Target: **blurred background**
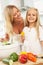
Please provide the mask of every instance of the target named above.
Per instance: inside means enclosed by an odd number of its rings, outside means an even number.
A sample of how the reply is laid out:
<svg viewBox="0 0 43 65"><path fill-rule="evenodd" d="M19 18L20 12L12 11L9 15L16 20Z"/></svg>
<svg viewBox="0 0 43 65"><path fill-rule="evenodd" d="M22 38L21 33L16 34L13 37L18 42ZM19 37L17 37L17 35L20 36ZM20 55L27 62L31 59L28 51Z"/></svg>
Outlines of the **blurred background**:
<svg viewBox="0 0 43 65"><path fill-rule="evenodd" d="M5 6L10 4L15 5L21 10L21 14L24 19L25 19L25 15L27 8L32 7L34 7L38 9L39 10L40 18L40 22L43 28L43 0L0 0L0 37L4 36L5 32L4 29L5 31L5 21L3 12L5 7Z"/></svg>

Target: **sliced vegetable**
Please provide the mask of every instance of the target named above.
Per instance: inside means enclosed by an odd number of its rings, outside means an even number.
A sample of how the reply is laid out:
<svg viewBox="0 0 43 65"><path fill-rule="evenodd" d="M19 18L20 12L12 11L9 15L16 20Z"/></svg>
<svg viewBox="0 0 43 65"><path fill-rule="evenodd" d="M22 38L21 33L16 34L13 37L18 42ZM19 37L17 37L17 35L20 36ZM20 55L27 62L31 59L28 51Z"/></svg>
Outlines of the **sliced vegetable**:
<svg viewBox="0 0 43 65"><path fill-rule="evenodd" d="M12 65L13 65L13 60L6 58L2 60L5 64Z"/></svg>

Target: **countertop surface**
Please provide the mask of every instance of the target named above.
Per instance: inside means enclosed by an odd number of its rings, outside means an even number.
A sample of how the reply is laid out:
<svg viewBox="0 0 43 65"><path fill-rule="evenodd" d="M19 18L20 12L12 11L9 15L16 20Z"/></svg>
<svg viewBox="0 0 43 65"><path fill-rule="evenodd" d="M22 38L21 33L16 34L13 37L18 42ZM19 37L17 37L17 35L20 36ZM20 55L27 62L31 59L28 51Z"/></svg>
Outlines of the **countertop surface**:
<svg viewBox="0 0 43 65"><path fill-rule="evenodd" d="M43 65L43 58L37 58L37 61L35 62L33 62L29 60L28 59L27 63L23 64L18 61L13 63L13 65ZM0 59L0 65L6 65L8 64L4 64L2 61L2 59ZM37 55L40 57L43 57L43 54L39 55L41 54Z"/></svg>
<svg viewBox="0 0 43 65"><path fill-rule="evenodd" d="M13 65L43 65L43 59L39 58L38 57L37 62L28 61L27 63L23 64L18 61L13 63ZM0 60L0 65L8 65L6 64L5 64L1 61Z"/></svg>

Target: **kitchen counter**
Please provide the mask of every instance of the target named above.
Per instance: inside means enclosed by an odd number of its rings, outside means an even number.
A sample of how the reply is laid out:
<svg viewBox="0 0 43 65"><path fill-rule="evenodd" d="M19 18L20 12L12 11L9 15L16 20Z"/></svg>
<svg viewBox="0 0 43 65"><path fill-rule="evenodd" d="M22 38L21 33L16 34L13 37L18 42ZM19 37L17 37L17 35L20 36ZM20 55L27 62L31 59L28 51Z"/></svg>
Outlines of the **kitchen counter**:
<svg viewBox="0 0 43 65"><path fill-rule="evenodd" d="M34 62L28 61L27 63L23 64L19 62L18 61L13 63L13 65L43 65L43 59L38 58L37 61L38 62ZM5 64L1 61L0 60L0 65L8 65L6 64Z"/></svg>
<svg viewBox="0 0 43 65"><path fill-rule="evenodd" d="M18 61L13 63L13 65L43 65L43 59L41 58L37 58L37 60L38 61L34 62L28 60L27 63L23 64ZM6 65L8 64L4 64L2 61L2 59L0 59L0 65ZM43 57L43 54L39 54L38 57Z"/></svg>

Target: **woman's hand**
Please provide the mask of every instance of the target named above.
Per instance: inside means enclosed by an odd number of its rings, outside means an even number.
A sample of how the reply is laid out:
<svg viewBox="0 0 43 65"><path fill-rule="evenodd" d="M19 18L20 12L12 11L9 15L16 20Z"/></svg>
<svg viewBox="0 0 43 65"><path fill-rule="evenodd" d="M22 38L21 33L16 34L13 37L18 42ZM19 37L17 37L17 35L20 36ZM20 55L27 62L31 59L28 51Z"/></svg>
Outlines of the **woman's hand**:
<svg viewBox="0 0 43 65"><path fill-rule="evenodd" d="M4 40L4 38L0 38L0 42L3 42Z"/></svg>
<svg viewBox="0 0 43 65"><path fill-rule="evenodd" d="M9 36L6 32L5 39L7 41L9 41Z"/></svg>
<svg viewBox="0 0 43 65"><path fill-rule="evenodd" d="M6 33L5 38L0 38L0 42L9 41L9 35L7 34Z"/></svg>

